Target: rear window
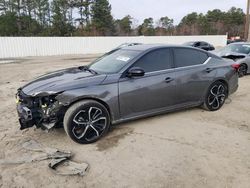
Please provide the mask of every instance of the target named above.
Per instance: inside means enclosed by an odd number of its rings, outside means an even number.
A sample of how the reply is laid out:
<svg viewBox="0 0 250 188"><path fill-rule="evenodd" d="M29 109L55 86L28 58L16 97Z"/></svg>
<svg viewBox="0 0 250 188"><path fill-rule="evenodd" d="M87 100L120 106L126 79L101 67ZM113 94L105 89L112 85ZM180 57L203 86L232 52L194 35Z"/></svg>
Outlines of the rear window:
<svg viewBox="0 0 250 188"><path fill-rule="evenodd" d="M174 50L175 64L176 67L183 67L197 65L203 64L208 58L208 55L205 53L201 51L192 49L179 48L178 50L178 48Z"/></svg>

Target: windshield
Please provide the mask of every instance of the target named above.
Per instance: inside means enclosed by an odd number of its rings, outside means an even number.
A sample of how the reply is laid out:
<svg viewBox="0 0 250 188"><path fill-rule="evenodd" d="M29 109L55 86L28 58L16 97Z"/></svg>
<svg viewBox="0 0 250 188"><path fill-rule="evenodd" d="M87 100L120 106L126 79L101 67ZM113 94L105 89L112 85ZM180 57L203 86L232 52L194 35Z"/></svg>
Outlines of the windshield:
<svg viewBox="0 0 250 188"><path fill-rule="evenodd" d="M96 60L96 61L89 65L89 69L93 70L98 73L102 73L107 74L116 73L118 72L133 59L140 53L140 51L126 50L121 50L123 49L116 51L113 53L109 55L105 55L102 57Z"/></svg>
<svg viewBox="0 0 250 188"><path fill-rule="evenodd" d="M245 54L249 54L250 52L250 44L231 44L227 46L219 51L219 52L223 53L223 54L232 52Z"/></svg>

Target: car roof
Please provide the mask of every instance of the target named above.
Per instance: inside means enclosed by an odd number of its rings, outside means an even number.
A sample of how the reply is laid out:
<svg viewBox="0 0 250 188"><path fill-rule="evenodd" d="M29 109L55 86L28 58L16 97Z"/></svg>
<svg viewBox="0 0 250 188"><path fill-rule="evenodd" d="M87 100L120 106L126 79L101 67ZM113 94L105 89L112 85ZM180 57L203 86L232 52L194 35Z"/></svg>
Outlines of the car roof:
<svg viewBox="0 0 250 188"><path fill-rule="evenodd" d="M131 50L144 51L148 50L161 48L174 47L179 47L190 48L194 49L192 47L182 46L184 45L179 45L163 44L141 44L143 45L139 45L124 47L123 49Z"/></svg>
<svg viewBox="0 0 250 188"><path fill-rule="evenodd" d="M171 47L172 48L181 48L192 49L197 51L201 51L205 53L210 57L218 58L221 59L220 57L212 53L205 51L201 49L189 46L182 45L162 44L144 44L140 45L127 47L122 48L124 51L124 49L127 50L144 51L152 50L156 49L165 48Z"/></svg>

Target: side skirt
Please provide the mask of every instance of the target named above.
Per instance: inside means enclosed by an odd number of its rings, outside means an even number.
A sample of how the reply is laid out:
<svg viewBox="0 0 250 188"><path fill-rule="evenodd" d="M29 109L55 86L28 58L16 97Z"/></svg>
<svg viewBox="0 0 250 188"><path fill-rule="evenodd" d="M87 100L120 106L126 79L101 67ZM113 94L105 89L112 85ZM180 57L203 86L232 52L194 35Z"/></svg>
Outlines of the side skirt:
<svg viewBox="0 0 250 188"><path fill-rule="evenodd" d="M203 102L198 102L196 103L188 103L184 105L179 106L181 105L171 107L163 108L148 112L144 113L143 114L120 119L112 122L113 125L119 124L121 123L130 121L140 119L147 117L150 117L165 114L170 112L174 112L189 108L201 106Z"/></svg>

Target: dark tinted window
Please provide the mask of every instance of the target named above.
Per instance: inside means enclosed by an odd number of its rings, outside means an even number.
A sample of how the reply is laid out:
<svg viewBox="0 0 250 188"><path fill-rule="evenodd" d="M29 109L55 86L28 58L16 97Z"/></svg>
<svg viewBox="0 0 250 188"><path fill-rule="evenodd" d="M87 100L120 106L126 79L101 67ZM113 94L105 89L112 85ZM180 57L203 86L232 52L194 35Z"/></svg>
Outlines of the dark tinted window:
<svg viewBox="0 0 250 188"><path fill-rule="evenodd" d="M175 54L175 61L176 67L182 67L196 65L202 64L208 59L208 55L205 53L197 50L189 49L184 49L180 48L179 50L178 48L174 50Z"/></svg>
<svg viewBox="0 0 250 188"><path fill-rule="evenodd" d="M202 45L201 44L200 42L196 42L194 45L194 47L198 47Z"/></svg>
<svg viewBox="0 0 250 188"><path fill-rule="evenodd" d="M164 70L172 68L172 62L171 53L170 49L159 49L161 50L156 50L148 53L138 60L133 66L142 68L145 72L150 72Z"/></svg>
<svg viewBox="0 0 250 188"><path fill-rule="evenodd" d="M203 46L208 47L209 45L209 44L205 42L201 42L200 45L201 46Z"/></svg>

